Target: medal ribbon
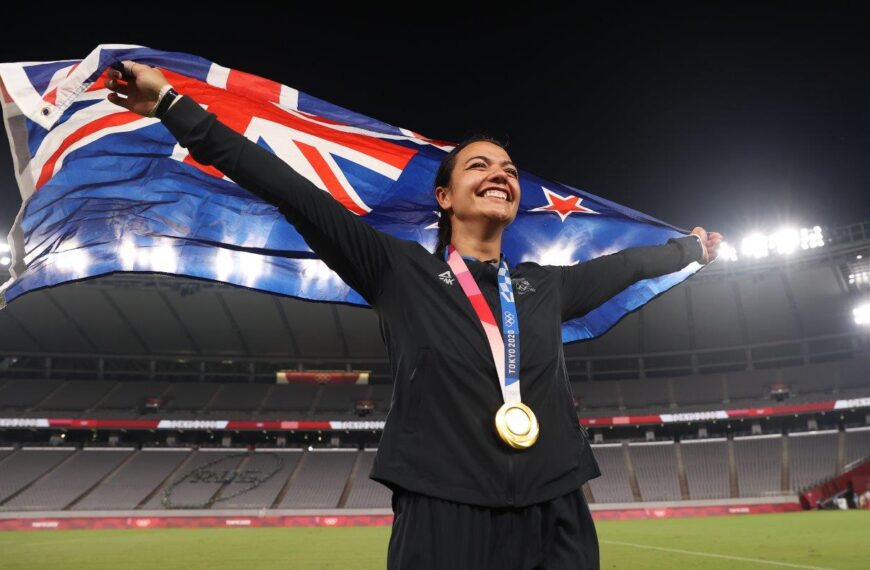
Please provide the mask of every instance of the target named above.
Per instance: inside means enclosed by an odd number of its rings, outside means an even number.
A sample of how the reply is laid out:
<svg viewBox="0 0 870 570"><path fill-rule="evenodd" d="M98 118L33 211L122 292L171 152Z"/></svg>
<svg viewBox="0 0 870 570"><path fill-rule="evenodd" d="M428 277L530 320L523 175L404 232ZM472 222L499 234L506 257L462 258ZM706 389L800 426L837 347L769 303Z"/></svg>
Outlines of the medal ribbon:
<svg viewBox="0 0 870 570"><path fill-rule="evenodd" d="M507 262L503 254L499 258L498 283L502 322L500 332L494 315L462 257L453 246L449 245L445 253L446 260L480 320L492 353L505 403L521 402L519 375L520 352L518 316Z"/></svg>

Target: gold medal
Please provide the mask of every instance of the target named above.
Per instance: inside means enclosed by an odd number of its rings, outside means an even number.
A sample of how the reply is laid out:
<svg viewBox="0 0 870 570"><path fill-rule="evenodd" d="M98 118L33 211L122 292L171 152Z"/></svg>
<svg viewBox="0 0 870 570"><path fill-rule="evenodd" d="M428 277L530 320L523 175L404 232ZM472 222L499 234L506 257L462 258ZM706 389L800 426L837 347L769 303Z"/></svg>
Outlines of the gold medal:
<svg viewBox="0 0 870 570"><path fill-rule="evenodd" d="M495 417L496 430L503 441L515 449L527 449L535 443L539 434L539 425L535 415L529 407L521 402L504 403L498 411Z"/></svg>

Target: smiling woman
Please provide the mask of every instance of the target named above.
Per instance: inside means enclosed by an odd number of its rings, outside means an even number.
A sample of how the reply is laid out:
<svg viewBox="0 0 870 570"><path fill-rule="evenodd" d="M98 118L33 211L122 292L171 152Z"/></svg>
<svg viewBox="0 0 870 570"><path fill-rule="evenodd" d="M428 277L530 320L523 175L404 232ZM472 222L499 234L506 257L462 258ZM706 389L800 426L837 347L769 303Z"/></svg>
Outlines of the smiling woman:
<svg viewBox="0 0 870 570"><path fill-rule="evenodd" d="M435 195L439 208L439 241L436 251L442 250L451 243L464 255L469 255L478 259L497 259L501 251L501 236L503 231L516 217L521 195L518 171L508 155L504 145L495 139L483 136L476 136L468 139L457 145L442 161L435 178Z"/></svg>
<svg viewBox="0 0 870 570"><path fill-rule="evenodd" d="M394 396L370 477L392 489L394 518L388 554L388 568L501 568L598 569L599 561L595 528L580 486L600 473L578 419L564 361L560 324L589 312L637 281L678 271L692 263L713 260L721 237L696 228L695 235L670 240L666 245L633 248L566 267L525 262L512 267L501 250L503 230L516 219L521 197L519 172L501 143L481 136L464 142L443 158L435 182L435 197L441 210L440 245L434 255L416 243L379 232L270 152L230 129L189 97L175 92L159 70L127 61L124 72L110 71L106 84L111 102L143 115L156 116L200 164L213 165L248 191L275 205L322 261L365 298L378 315L394 378Z"/></svg>

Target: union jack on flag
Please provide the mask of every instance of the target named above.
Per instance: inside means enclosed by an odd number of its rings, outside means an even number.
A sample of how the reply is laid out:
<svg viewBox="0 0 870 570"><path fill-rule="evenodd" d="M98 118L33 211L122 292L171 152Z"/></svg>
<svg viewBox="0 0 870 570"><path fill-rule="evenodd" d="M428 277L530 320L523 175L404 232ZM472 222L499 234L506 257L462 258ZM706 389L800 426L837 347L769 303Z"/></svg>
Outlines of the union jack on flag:
<svg viewBox="0 0 870 570"><path fill-rule="evenodd" d="M114 272L156 272L204 278L300 298L365 305L365 301L321 262L277 209L236 185L215 169L196 163L156 119L143 118L107 102L102 80L109 67L127 59L158 67L181 93L188 94L228 125L275 154L376 229L433 248L437 240L437 208L431 188L439 162L452 145L353 112L278 83L193 56L128 45L100 45L83 60L0 64L0 93L22 204L8 239L12 250L11 278L0 287L0 307L29 291ZM519 215L504 235L503 249L511 263L573 264L633 246L660 244L687 233L641 213L571 187L521 172L522 195ZM679 272L637 283L587 315L562 325L564 342L597 337L631 311L688 277L700 267L696 263Z"/></svg>

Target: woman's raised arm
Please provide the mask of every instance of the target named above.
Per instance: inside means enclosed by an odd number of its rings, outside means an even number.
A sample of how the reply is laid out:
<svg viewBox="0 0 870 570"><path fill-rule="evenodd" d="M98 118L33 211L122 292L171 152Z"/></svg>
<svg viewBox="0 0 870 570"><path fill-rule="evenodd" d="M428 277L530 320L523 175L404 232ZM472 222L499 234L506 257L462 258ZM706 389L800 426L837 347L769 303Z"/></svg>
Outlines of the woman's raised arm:
<svg viewBox="0 0 870 570"><path fill-rule="evenodd" d="M109 101L144 116L156 116L200 164L214 166L242 187L275 206L297 230L316 254L348 284L361 294L371 305L375 304L380 291L381 280L393 265L394 245L398 240L371 227L276 156L218 121L215 115L207 112L189 97L181 95L169 102L174 95L167 80L158 69L133 62L124 62L124 72L114 69L109 71L105 84L110 91Z"/></svg>
<svg viewBox="0 0 870 570"><path fill-rule="evenodd" d="M582 317L637 281L660 276L679 271L692 262L705 264L715 260L722 237L720 233L708 233L698 226L689 236L669 239L665 245L628 248L619 252L561 268L562 321Z"/></svg>

